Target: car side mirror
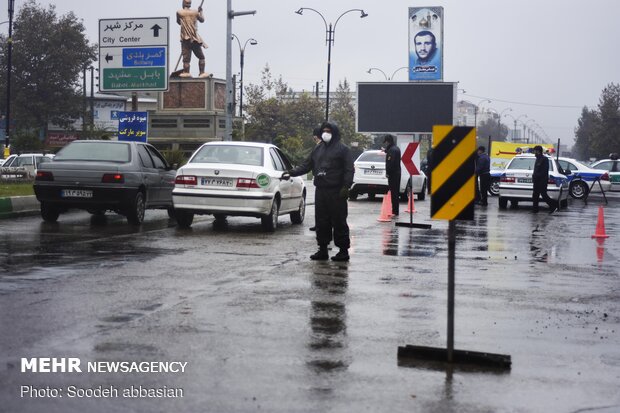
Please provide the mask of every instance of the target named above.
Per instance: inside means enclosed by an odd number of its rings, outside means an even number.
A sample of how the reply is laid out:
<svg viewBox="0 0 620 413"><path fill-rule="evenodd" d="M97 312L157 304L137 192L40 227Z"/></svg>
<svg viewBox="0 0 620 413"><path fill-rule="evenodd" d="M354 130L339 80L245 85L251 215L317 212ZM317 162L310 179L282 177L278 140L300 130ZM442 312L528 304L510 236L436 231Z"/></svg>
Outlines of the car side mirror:
<svg viewBox="0 0 620 413"><path fill-rule="evenodd" d="M569 169L563 171L566 176L567 174L567 176L572 174L571 170L567 170Z"/></svg>
<svg viewBox="0 0 620 413"><path fill-rule="evenodd" d="M285 180L290 180L291 176L288 172L284 172L284 174L283 172L280 179Z"/></svg>

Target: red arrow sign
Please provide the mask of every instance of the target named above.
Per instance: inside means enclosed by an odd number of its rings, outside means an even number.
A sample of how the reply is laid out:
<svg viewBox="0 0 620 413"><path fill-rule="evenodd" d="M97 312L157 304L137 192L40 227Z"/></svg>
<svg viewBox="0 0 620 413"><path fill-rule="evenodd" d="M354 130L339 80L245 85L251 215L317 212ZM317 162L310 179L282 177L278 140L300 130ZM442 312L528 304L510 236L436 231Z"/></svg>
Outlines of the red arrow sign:
<svg viewBox="0 0 620 413"><path fill-rule="evenodd" d="M406 168L410 175L420 175L420 173L413 161L413 157L419 146L419 142L412 142L408 144L408 145L401 158L402 162Z"/></svg>

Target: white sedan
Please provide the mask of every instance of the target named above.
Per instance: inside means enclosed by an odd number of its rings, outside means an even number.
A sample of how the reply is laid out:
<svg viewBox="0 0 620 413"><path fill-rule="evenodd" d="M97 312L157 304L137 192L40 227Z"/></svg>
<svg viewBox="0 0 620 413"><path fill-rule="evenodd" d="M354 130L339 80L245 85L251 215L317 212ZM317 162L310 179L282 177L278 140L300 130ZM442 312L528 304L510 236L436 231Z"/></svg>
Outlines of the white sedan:
<svg viewBox="0 0 620 413"><path fill-rule="evenodd" d="M187 228L191 226L195 214L213 214L217 222L225 220L227 216L248 216L260 218L264 230L271 232L277 228L279 215L290 214L291 223L300 224L304 221L306 202L306 189L302 178L283 176L284 171L292 169L292 165L285 155L275 145L253 142L209 142L204 144L192 155L187 164L178 170L172 195L177 222L180 227Z"/></svg>
<svg viewBox="0 0 620 413"><path fill-rule="evenodd" d="M385 170L385 163L386 153L381 150L367 150L360 155L354 163L355 168L354 181L350 191L350 199L355 200L360 194L367 194L370 199L374 198L376 194L386 194L388 191L388 182ZM406 201L410 186L413 193L417 195L417 200L424 200L426 193L426 175L421 170L419 175L415 175L411 176L411 180L406 168L401 165L401 170L400 193L401 198Z"/></svg>

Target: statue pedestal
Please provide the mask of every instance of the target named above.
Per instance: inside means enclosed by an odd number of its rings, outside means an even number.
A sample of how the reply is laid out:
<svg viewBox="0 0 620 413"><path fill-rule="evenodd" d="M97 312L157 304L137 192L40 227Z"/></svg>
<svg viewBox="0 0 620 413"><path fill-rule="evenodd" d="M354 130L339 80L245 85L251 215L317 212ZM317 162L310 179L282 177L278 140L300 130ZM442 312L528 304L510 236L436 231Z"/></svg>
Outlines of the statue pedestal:
<svg viewBox="0 0 620 413"><path fill-rule="evenodd" d="M194 110L212 112L225 112L226 82L224 79L210 78L174 78L169 80L169 90L166 92L161 92L161 96L159 100L159 111L165 111Z"/></svg>

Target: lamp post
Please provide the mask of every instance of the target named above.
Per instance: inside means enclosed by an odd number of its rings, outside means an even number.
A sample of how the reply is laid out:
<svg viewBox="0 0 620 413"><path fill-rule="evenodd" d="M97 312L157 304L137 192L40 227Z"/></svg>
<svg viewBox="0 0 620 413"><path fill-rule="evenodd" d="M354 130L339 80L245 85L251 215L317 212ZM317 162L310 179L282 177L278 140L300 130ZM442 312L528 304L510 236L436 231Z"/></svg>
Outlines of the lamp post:
<svg viewBox="0 0 620 413"><path fill-rule="evenodd" d="M250 38L246 40L243 46L241 46L241 43L238 37L234 34L231 36L236 39L239 46L240 52L240 93L239 116L243 118L243 83L244 63L244 59L245 49L248 44L253 45L257 45L258 43L254 38Z"/></svg>
<svg viewBox="0 0 620 413"><path fill-rule="evenodd" d="M236 12L232 10L232 0L227 0L227 17L226 66L226 120L224 141L232 141L232 135L233 107L233 93L234 95L232 77L232 20L236 17L246 15L254 15L256 10Z"/></svg>
<svg viewBox="0 0 620 413"><path fill-rule="evenodd" d="M322 19L325 25L326 35L326 40L328 47L327 72L326 97L326 102L325 121L328 121L329 117L329 108L330 86L331 53L331 48L334 43L335 37L335 30L338 22L345 14L356 11L360 11L360 18L364 18L369 15L361 9L351 9L344 12L337 18L334 24L330 23L328 24L324 16L318 11L312 8L308 8L302 7L295 12L296 14L303 15L303 10L309 10L318 14Z"/></svg>
<svg viewBox="0 0 620 413"><path fill-rule="evenodd" d="M512 140L514 143L515 141L517 129L517 122L523 117L527 117L527 115L520 115L520 116L516 118L513 116L509 114L506 114L506 116L510 116L513 120L514 122L514 126Z"/></svg>
<svg viewBox="0 0 620 413"><path fill-rule="evenodd" d="M371 74L373 70L381 72L384 76L387 81L388 81L392 80L395 74L399 71L403 69L409 69L409 67L408 67L404 66L406 67L401 67L395 70L389 78L386 73L382 70L378 68L369 68L367 71L367 73Z"/></svg>
<svg viewBox="0 0 620 413"><path fill-rule="evenodd" d="M7 73L6 96L6 103L5 148L5 155L8 155L10 150L10 115L11 93L11 85L12 63L13 25L14 3L15 0L8 0L8 13L9 21L8 19L9 28L7 44Z"/></svg>
<svg viewBox="0 0 620 413"><path fill-rule="evenodd" d="M528 135L527 139L526 137L526 133L527 127L530 123L530 122L534 122L535 124L535 120L533 119L528 119L523 125L523 129L524 139L526 139L526 144L527 142L528 144L530 140Z"/></svg>
<svg viewBox="0 0 620 413"><path fill-rule="evenodd" d="M501 119L504 112L508 111L512 112L513 109L509 107L509 108L504 109L503 111L499 113L498 122L498 134L502 135L501 134Z"/></svg>
<svg viewBox="0 0 620 413"><path fill-rule="evenodd" d="M483 103L491 103L491 100L489 99L483 99L474 107L475 115L474 127L477 129L477 116L479 105ZM476 134L477 136L477 131Z"/></svg>

